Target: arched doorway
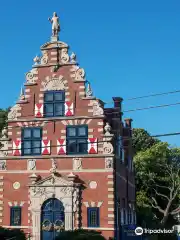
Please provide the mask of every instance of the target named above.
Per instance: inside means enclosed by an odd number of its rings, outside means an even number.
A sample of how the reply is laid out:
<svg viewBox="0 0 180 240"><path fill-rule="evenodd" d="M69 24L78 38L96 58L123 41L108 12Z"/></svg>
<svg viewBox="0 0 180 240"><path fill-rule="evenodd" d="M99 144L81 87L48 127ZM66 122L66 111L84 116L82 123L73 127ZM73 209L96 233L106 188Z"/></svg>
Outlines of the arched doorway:
<svg viewBox="0 0 180 240"><path fill-rule="evenodd" d="M65 225L64 207L62 203L62 202L55 198L53 198L46 200L43 204L41 210L41 240L54 240L58 233L59 232L63 230Z"/></svg>

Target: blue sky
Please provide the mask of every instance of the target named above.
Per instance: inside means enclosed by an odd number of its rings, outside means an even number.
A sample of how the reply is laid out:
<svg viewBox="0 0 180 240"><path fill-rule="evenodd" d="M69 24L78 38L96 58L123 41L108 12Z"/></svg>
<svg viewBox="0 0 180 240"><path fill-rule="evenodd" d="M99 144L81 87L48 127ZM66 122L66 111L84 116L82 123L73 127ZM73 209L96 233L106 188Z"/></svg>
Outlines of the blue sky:
<svg viewBox="0 0 180 240"><path fill-rule="evenodd" d="M3 108L13 105L19 95L21 87L25 80L25 73L31 70L32 60L36 54L40 54L40 46L50 39L51 31L51 26L47 19L55 11L59 14L62 32L60 34L60 40L69 44L71 50L76 53L79 64L85 69L87 78L91 83L95 95L105 101L111 101L111 96L120 96L124 98L123 110L125 110L169 103L180 102L180 93L172 95L154 98L142 99L135 101L125 101L127 98L161 92L171 91L180 89L180 0L145 0L138 0L84 1L80 0L76 1L60 1L56 0L50 1L45 0L17 1L10 0L1 2L0 15L0 22L1 36L0 40L1 52L0 64L1 68L0 85L1 83L0 107ZM129 117L133 118L133 126L144 128L152 134L157 134L173 132L180 132L180 105L172 107L134 112L124 114L124 117ZM174 146L180 146L180 136L160 138L167 141Z"/></svg>

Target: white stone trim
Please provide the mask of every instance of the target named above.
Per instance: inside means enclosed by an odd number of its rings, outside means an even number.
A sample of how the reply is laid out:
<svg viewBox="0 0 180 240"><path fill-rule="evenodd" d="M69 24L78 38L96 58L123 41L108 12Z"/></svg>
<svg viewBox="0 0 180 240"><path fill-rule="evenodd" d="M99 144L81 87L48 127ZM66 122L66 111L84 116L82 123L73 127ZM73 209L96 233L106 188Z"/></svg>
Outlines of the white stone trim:
<svg viewBox="0 0 180 240"><path fill-rule="evenodd" d="M44 202L48 199L53 197L59 199L62 203L65 209L65 230L71 230L75 227L73 226L74 218L73 220L72 217L77 210L77 207L79 203L78 200L78 196L79 192L76 186L74 186L72 181L68 181L61 177L58 177L52 174L52 175L44 179L34 183L30 188L31 214L32 212L32 233L33 237L32 240L40 240L40 235L41 229L40 231L41 223L41 207Z"/></svg>
<svg viewBox="0 0 180 240"><path fill-rule="evenodd" d="M28 229L33 227L27 226L12 226L5 225L1 226L4 228L17 229Z"/></svg>
<svg viewBox="0 0 180 240"><path fill-rule="evenodd" d="M89 203L87 202L83 202L84 205L86 205L84 206L88 208L89 207Z"/></svg>
<svg viewBox="0 0 180 240"><path fill-rule="evenodd" d="M82 227L82 229L89 230L94 230L98 231L96 230L109 231L113 231L116 229L112 228L107 228L109 227L105 228L101 227L95 228L86 227Z"/></svg>
<svg viewBox="0 0 180 240"><path fill-rule="evenodd" d="M103 203L104 202L98 202L97 207L101 207Z"/></svg>
<svg viewBox="0 0 180 240"><path fill-rule="evenodd" d="M7 173L10 174L25 174L29 173L32 174L32 172L35 173L49 173L49 170L6 170L6 175ZM73 172L79 172L94 173L94 172L99 173L110 173L114 171L111 169L83 169L81 170L73 170ZM66 169L62 170L57 170L58 173L68 173L69 171L69 169ZM4 170L0 170L0 173L4 173ZM0 192L4 191L2 190L4 189L0 188ZM67 159L62 160L61 158L61 161L65 161ZM29 159L24 159L27 160Z"/></svg>
<svg viewBox="0 0 180 240"><path fill-rule="evenodd" d="M114 221L108 221L109 226L110 225L114 225Z"/></svg>

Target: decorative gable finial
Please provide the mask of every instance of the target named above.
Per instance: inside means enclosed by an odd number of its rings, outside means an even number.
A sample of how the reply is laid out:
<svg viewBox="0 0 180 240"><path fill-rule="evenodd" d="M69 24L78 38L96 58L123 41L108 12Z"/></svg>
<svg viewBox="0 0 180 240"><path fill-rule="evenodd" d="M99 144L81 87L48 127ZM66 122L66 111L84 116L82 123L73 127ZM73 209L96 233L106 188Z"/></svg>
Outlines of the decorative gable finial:
<svg viewBox="0 0 180 240"><path fill-rule="evenodd" d="M59 17L58 18L56 11L55 13L54 11L53 16L52 18L48 18L48 19L52 25L52 34L51 41L56 41L60 40L58 38L58 33L60 32L60 28Z"/></svg>
<svg viewBox="0 0 180 240"><path fill-rule="evenodd" d="M86 97L92 97L93 93L92 89L91 88L90 83L88 81L86 92Z"/></svg>
<svg viewBox="0 0 180 240"><path fill-rule="evenodd" d="M20 100L25 100L24 90L22 86L21 88L20 95Z"/></svg>

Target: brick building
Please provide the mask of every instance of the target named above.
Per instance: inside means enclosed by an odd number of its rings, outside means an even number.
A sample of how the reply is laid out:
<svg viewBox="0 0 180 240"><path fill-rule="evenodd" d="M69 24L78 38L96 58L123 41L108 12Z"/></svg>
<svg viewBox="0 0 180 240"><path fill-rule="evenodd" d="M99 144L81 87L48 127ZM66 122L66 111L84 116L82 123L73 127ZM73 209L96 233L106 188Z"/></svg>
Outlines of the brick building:
<svg viewBox="0 0 180 240"><path fill-rule="evenodd" d="M67 44L58 39L59 26L57 29L57 18L56 13L51 20L53 33L50 41L41 46L42 57L35 57L33 67L26 75L26 82L17 102L11 109L8 115L8 128L2 131L1 141L3 145L0 150L0 222L3 227L20 228L31 235L33 240L39 240L54 239L59 230L65 228L66 230L80 228L100 230L106 238L113 237L120 239L120 230L123 225L135 223L136 216L134 207L135 197L134 175L132 164L131 135L131 119L126 119L123 123L121 107L122 99L118 97L113 97L114 108L104 108L104 102L93 96L89 82L85 80L85 70L78 66L74 52L69 55Z"/></svg>

